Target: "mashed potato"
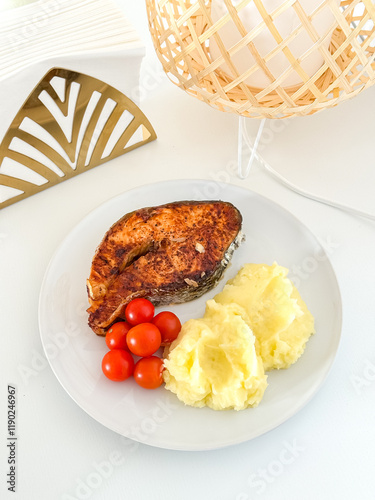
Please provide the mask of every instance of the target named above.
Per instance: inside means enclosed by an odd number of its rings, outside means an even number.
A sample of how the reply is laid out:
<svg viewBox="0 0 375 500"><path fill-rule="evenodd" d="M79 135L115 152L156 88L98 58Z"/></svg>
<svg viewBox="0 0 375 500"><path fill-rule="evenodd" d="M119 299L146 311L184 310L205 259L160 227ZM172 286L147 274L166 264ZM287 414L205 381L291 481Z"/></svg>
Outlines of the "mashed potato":
<svg viewBox="0 0 375 500"><path fill-rule="evenodd" d="M257 353L257 342L248 324L249 320L243 308L233 303L223 305L211 300L207 302L205 316L200 319L191 319L184 324L178 337L166 351L164 377L167 389L175 393L179 399L186 404L199 407L208 406L216 410L231 409L239 410L252 406L257 406L262 398L267 384L262 362Z"/></svg>
<svg viewBox="0 0 375 500"><path fill-rule="evenodd" d="M303 352L307 341L314 332L314 320L294 285L287 277L288 270L276 264L270 266L263 264L247 264L227 283L222 292L206 303L206 311L203 318L190 320L184 324L178 337L165 352L165 363L164 378L167 389L175 393L179 399L189 405L200 407L207 405L216 410L231 409L241 410L250 406L257 406L262 398L267 385L265 371L273 369L287 368L298 360Z"/></svg>
<svg viewBox="0 0 375 500"><path fill-rule="evenodd" d="M296 362L303 352L307 341L314 332L314 320L294 285L287 277L288 270L275 263L271 266L260 264L246 264L232 280L228 281L222 292L215 296L215 301L221 304L238 304L244 308L248 316L247 322L259 342L259 352L266 370L285 368Z"/></svg>

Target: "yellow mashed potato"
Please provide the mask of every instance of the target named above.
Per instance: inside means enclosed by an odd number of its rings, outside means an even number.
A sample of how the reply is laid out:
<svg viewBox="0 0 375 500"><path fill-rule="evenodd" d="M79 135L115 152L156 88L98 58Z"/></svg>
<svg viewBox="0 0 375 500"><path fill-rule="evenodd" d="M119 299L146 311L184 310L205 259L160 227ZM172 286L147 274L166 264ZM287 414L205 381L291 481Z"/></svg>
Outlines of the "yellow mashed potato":
<svg viewBox="0 0 375 500"><path fill-rule="evenodd" d="M314 332L314 319L292 282L287 278L288 270L275 263L271 266L260 264L247 264L239 271L235 277L226 284L222 292L215 296L215 301L222 304L229 304L236 303L244 308L248 316L248 323L259 343L259 352L263 362L265 371L273 369L287 368L298 360L304 350L307 341Z"/></svg>
<svg viewBox="0 0 375 500"><path fill-rule="evenodd" d="M267 384L262 362L256 351L256 340L250 328L243 318L247 315L242 308L235 304L222 305L211 300L207 302L205 316L200 319L191 319L184 324L178 338L171 344L165 360L164 378L167 389L175 393L179 399L186 404L199 407L208 406L216 410L232 409L239 410L252 406L257 406L262 398Z"/></svg>
<svg viewBox="0 0 375 500"><path fill-rule="evenodd" d="M186 404L199 407L208 406L216 410L231 409L239 410L258 405L262 398L267 385L265 371L274 369L287 368L298 360L303 352L307 341L314 332L314 320L294 285L287 277L288 270L276 264L270 266L263 264L246 264L233 279L226 284L223 291L207 302L204 317L199 319L191 319L184 324L178 337L164 352L164 377L166 388L176 394L178 398Z"/></svg>

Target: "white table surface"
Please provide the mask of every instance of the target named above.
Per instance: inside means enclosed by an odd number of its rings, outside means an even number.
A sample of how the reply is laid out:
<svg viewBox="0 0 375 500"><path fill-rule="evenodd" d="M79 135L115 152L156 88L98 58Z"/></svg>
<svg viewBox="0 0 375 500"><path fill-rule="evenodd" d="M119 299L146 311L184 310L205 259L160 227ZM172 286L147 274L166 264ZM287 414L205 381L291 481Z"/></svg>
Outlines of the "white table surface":
<svg viewBox="0 0 375 500"><path fill-rule="evenodd" d="M1 430L1 498L38 499L138 499L289 500L373 500L375 496L375 274L374 270L375 230L374 223L301 197L285 188L256 165L247 180L241 181L231 170L236 161L237 117L221 113L190 97L167 80L162 71L151 46L143 1L118 0L148 45L141 81L143 110L157 131L159 140L1 211L0 220L1 331L6 344L1 350L0 426ZM201 452L170 451L121 440L118 435L99 424L78 407L60 385L44 357L38 329L38 297L43 276L51 256L66 234L89 212L103 202L128 189L157 181L182 178L222 180L251 189L272 199L293 213L315 233L328 250L340 284L344 312L342 338L334 365L323 387L307 406L283 425L252 441L220 450ZM314 116L279 122L268 122L261 152L274 168L296 184L313 192L375 213L374 123L375 86L348 103ZM6 490L7 454L7 383L17 386L17 492L13 495ZM100 464L102 468L100 484L88 488ZM249 121L248 130L254 134L258 122ZM106 469L103 463L117 458L116 464Z"/></svg>

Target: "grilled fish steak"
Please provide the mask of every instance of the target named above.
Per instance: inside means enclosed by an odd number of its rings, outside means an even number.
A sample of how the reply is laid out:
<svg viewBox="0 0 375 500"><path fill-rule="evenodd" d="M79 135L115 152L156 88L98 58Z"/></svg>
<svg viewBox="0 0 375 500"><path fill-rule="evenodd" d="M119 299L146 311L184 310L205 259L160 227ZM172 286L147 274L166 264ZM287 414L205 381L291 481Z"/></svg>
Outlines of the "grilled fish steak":
<svg viewBox="0 0 375 500"><path fill-rule="evenodd" d="M90 305L89 311L89 325L97 335L105 335L106 329L122 315L125 306L134 298L145 297L152 301L154 305L162 305L185 302L201 296L216 285L242 238L241 228L242 220L240 212L230 203L219 201L182 201L155 207L144 208L125 215L110 228L95 253L87 286Z"/></svg>

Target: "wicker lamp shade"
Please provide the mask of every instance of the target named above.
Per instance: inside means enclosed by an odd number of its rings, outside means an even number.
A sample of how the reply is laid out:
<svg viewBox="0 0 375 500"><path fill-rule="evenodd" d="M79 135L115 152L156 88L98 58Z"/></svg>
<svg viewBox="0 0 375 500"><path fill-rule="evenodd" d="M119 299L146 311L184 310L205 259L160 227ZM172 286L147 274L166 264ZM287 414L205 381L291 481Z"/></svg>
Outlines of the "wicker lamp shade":
<svg viewBox="0 0 375 500"><path fill-rule="evenodd" d="M300 0L281 0L273 11L267 10L261 0L221 0L226 8L226 14L217 20L212 17L212 5L216 0L146 0L150 31L158 57L170 79L185 91L219 110L233 112L246 117L263 118L282 118L292 116L308 115L335 105L356 95L375 82L375 0L323 0L312 13L307 13L303 8ZM293 9L298 17L298 25L284 37L279 33L278 22L288 9ZM241 19L241 11L252 3L261 17L260 23L248 32ZM303 31L312 41L311 49L297 57L293 52L293 42ZM276 43L274 48L268 53L261 53L257 47L257 38L265 29ZM230 47L224 44L220 34L227 23L232 23L240 39ZM306 73L304 62L314 51L318 51L322 64L313 74ZM334 21L324 35L318 33L315 20L327 11ZM235 62L235 55L244 50L249 51L254 61L245 71ZM272 60L281 55L287 62L288 68L279 76L272 71ZM249 85L249 77L261 71L268 83L261 88ZM300 82L289 87L285 85L292 74Z"/></svg>

